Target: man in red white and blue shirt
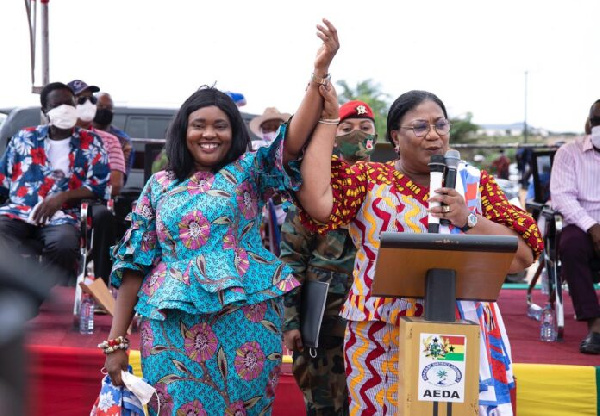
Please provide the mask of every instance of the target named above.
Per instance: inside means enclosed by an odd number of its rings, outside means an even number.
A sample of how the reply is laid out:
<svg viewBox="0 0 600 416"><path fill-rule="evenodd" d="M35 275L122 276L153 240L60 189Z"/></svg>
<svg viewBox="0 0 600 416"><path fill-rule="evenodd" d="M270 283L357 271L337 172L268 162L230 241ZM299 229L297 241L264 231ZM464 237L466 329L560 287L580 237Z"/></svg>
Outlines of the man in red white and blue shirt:
<svg viewBox="0 0 600 416"><path fill-rule="evenodd" d="M29 253L32 239L41 242L43 256L45 264L61 268L65 273L66 280L71 276L78 257L79 238L78 221L80 199L88 198L106 198L106 187L110 174L107 154L98 136L91 132L75 127L77 116L73 92L66 84L52 83L45 86L41 94L42 113L49 119L49 124L23 129L13 137L0 161L0 197L7 200L0 208L0 250L7 247Z"/></svg>

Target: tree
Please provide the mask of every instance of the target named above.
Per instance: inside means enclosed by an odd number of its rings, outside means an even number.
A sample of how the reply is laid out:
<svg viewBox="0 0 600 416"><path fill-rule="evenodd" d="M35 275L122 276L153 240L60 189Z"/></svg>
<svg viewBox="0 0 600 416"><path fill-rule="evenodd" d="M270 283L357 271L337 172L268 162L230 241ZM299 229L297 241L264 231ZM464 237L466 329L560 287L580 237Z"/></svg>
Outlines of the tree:
<svg viewBox="0 0 600 416"><path fill-rule="evenodd" d="M387 120L387 114L389 107L389 103L390 95L385 93L381 92L380 84L375 83L370 79L357 82L354 88L350 87L345 80L338 81L337 85L341 87L341 91L338 91L338 99L341 105L352 100L359 100L363 101L369 105L373 111L375 118L375 123L376 131L378 135L379 141L385 141Z"/></svg>
<svg viewBox="0 0 600 416"><path fill-rule="evenodd" d="M452 143L469 143L473 142L477 139L475 133L479 128L479 126L471 122L473 115L471 112L467 112L464 118L459 117L455 117L450 119L451 126L450 135Z"/></svg>

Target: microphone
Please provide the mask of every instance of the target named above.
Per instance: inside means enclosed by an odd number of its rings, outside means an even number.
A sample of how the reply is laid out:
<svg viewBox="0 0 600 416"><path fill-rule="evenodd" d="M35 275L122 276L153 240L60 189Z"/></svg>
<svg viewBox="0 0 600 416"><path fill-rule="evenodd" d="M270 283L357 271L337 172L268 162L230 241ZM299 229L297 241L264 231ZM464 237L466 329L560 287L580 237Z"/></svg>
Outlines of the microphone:
<svg viewBox="0 0 600 416"><path fill-rule="evenodd" d="M444 160L446 165L446 170L444 180L444 187L451 188L456 188L456 182L457 168L460 161L460 154L457 150L451 149L446 152L444 156ZM446 225L451 225L450 221L446 219L441 219L441 224Z"/></svg>
<svg viewBox="0 0 600 416"><path fill-rule="evenodd" d="M434 190L441 188L443 183L443 174L445 166L443 155L432 155L428 165L430 169L430 199L433 195ZM428 233L439 233L439 218L433 217L430 212L428 216ZM437 207L441 204L438 202L429 202L429 208Z"/></svg>

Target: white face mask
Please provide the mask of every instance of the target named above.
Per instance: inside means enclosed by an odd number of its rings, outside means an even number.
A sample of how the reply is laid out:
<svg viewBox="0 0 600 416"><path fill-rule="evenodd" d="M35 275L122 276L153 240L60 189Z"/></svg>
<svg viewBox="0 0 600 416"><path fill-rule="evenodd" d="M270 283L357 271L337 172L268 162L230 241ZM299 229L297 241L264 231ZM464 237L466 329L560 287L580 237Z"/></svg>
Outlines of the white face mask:
<svg viewBox="0 0 600 416"><path fill-rule="evenodd" d="M268 143L272 143L276 138L278 134L278 129L277 131L271 132L262 132L261 135L263 140Z"/></svg>
<svg viewBox="0 0 600 416"><path fill-rule="evenodd" d="M82 121L87 123L92 121L96 113L96 105L88 100L87 99L83 105L77 105L77 115Z"/></svg>
<svg viewBox="0 0 600 416"><path fill-rule="evenodd" d="M63 130L67 130L72 129L75 125L77 121L77 111L75 107L71 105L60 105L47 112L47 116L50 124L58 128Z"/></svg>
<svg viewBox="0 0 600 416"><path fill-rule="evenodd" d="M595 148L600 149L600 126L596 126L592 128L591 133L591 138L592 144Z"/></svg>

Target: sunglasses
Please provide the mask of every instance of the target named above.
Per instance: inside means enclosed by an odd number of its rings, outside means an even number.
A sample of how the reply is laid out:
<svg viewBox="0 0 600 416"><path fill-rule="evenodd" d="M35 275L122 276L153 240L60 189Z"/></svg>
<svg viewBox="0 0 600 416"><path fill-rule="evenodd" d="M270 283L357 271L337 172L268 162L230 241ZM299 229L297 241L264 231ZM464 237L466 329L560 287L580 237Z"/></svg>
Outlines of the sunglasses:
<svg viewBox="0 0 600 416"><path fill-rule="evenodd" d="M589 118L591 126L596 126L600 125L600 116L595 116L597 117L591 117Z"/></svg>
<svg viewBox="0 0 600 416"><path fill-rule="evenodd" d="M81 105L85 104L85 102L89 100L92 104L96 105L97 103L97 98L93 96L89 97L87 96L84 96L77 98L76 103L77 101L77 105Z"/></svg>

